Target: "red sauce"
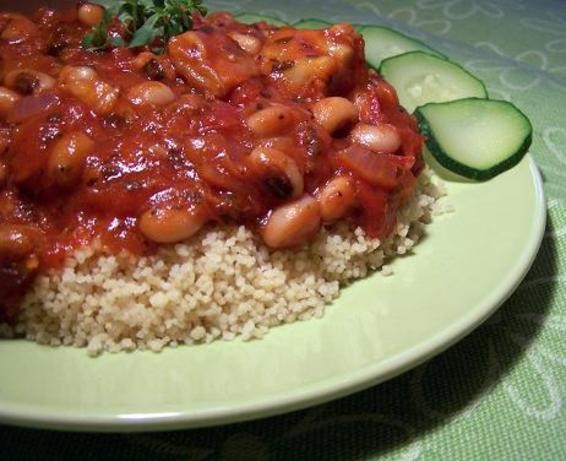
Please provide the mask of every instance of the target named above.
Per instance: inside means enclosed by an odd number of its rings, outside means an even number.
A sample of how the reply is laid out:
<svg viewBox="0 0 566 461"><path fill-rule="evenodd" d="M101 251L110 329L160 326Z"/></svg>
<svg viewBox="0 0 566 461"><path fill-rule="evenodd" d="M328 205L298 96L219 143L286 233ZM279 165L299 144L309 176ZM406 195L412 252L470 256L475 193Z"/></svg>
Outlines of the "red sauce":
<svg viewBox="0 0 566 461"><path fill-rule="evenodd" d="M149 55L149 48L86 51L79 44L90 28L78 22L76 8L58 12L43 7L30 18L12 14L0 14L0 78L18 97L18 101L4 109L0 98L0 315L9 318L37 272L59 266L74 249L99 239L108 252L126 250L140 255L154 251L157 245L140 232L139 221L141 214L156 207L187 209L198 206L204 223L243 223L253 228L261 225L272 210L290 201L285 185L268 183L246 161L254 147L267 140L249 128L245 119L263 108L279 105L291 108L291 116L271 141L293 159L304 178L304 192L315 197L330 178L340 174L351 176L356 189L356 203L344 218L362 226L370 235L381 237L391 232L399 205L414 189L415 179L422 168L421 152L422 140L414 119L399 106L394 89L365 64L363 39L346 23L318 31L241 24L223 12L196 19L194 32L173 38L162 55ZM341 96L356 102L358 121L372 125L393 124L401 138L401 147L391 154L375 153L354 143L348 135L351 124L334 133L326 132L312 116L312 104L327 96ZM89 148L73 172L52 170L55 145L73 134L86 137ZM173 91L172 101L162 105L139 104L130 92L137 84L158 80ZM65 78L69 67L88 66L96 77L78 85ZM41 88L36 71L55 79L45 88ZM251 46L238 42L236 33L252 38ZM14 70L26 73L14 83Z"/></svg>

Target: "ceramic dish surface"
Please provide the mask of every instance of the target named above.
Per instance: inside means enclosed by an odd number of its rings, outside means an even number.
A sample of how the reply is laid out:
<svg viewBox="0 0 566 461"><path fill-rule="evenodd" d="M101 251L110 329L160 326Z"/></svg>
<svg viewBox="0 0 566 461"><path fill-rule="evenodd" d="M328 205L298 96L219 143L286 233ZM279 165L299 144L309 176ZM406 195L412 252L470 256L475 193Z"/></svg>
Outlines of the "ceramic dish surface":
<svg viewBox="0 0 566 461"><path fill-rule="evenodd" d="M344 289L340 297L328 307L322 319L296 323L275 328L264 339L245 342L240 340L168 349L162 352L106 353L96 358L89 357L84 349L46 347L22 340L4 340L0 342L0 418L2 422L46 428L113 431L158 430L222 424L273 415L321 403L377 384L411 368L445 349L476 327L510 296L530 267L539 248L545 225L545 209L540 174L529 154L518 166L489 181L481 183L447 181L447 201L455 211L439 217L427 228L427 234L410 255L398 259L391 265L395 275L387 277L375 274Z"/></svg>

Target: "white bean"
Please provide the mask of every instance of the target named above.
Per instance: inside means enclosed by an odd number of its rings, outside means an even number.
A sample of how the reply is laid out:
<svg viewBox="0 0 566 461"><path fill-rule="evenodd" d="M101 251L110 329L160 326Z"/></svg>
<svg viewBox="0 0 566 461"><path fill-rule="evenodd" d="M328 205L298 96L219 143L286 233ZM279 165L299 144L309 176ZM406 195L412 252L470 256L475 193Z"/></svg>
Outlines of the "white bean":
<svg viewBox="0 0 566 461"><path fill-rule="evenodd" d="M12 43L18 43L30 37L39 33L37 25L29 19L22 15L18 14L4 14L8 19L8 21L3 28L0 35L1 38Z"/></svg>
<svg viewBox="0 0 566 461"><path fill-rule="evenodd" d="M312 196L305 194L300 198L273 210L260 230L260 233L264 241L269 247L277 249L291 247L305 243L310 238L318 231L321 221L320 205Z"/></svg>
<svg viewBox="0 0 566 461"><path fill-rule="evenodd" d="M25 225L11 224L0 224L0 255L6 256L7 255L13 258L21 258L29 255L35 248L34 230L30 227Z"/></svg>
<svg viewBox="0 0 566 461"><path fill-rule="evenodd" d="M276 197L283 199L299 197L303 193L304 185L303 177L294 159L277 149L259 145L250 154L247 160L251 170L258 175L269 192Z"/></svg>
<svg viewBox="0 0 566 461"><path fill-rule="evenodd" d="M397 130L393 125L383 124L376 126L363 123L358 123L352 130L350 135L353 142L360 144L375 152L384 153L394 153L401 147L401 138Z"/></svg>
<svg viewBox="0 0 566 461"><path fill-rule="evenodd" d="M245 51L250 54L254 55L258 53L261 49L262 45L260 40L252 35L234 32L227 34Z"/></svg>
<svg viewBox="0 0 566 461"><path fill-rule="evenodd" d="M157 58L157 57L154 53L147 51L142 51L132 60L132 64L134 69L136 70L140 70L144 68L150 61Z"/></svg>
<svg viewBox="0 0 566 461"><path fill-rule="evenodd" d="M5 86L20 93L20 94L27 95L50 89L55 86L56 80L48 74L34 70L28 69L17 69L7 73L4 79Z"/></svg>
<svg viewBox="0 0 566 461"><path fill-rule="evenodd" d="M169 40L168 45L168 51L177 73L185 79L191 85L203 91L206 91L218 96L225 94L227 89L224 84L221 77L207 60L207 51L204 43L197 33L190 31L176 36Z"/></svg>
<svg viewBox="0 0 566 461"><path fill-rule="evenodd" d="M175 76L174 68L167 58L159 57L153 53L146 51L142 51L132 61L132 67L134 70L141 71L151 80L155 81L170 80L174 80Z"/></svg>
<svg viewBox="0 0 566 461"><path fill-rule="evenodd" d="M321 190L318 197L320 203L322 219L327 222L332 222L345 216L355 203L356 193L352 179L347 176L338 176L331 179Z"/></svg>
<svg viewBox="0 0 566 461"><path fill-rule="evenodd" d="M94 4L87 3L79 6L77 13L79 21L85 25L90 26L94 26L100 23L103 19L104 11L102 7Z"/></svg>
<svg viewBox="0 0 566 461"><path fill-rule="evenodd" d="M305 58L294 61L294 65L287 70L284 71L284 76L289 83L294 86L302 86L317 78L324 80L330 77L336 70L336 62L331 56L320 56L319 57Z"/></svg>
<svg viewBox="0 0 566 461"><path fill-rule="evenodd" d="M55 183L61 186L66 186L77 182L81 177L87 155L92 152L94 145L93 140L85 134L79 131L67 133L55 142L49 153L48 162L48 171Z"/></svg>
<svg viewBox="0 0 566 461"><path fill-rule="evenodd" d="M0 161L0 187L3 187L6 181L8 172L6 164L4 162Z"/></svg>
<svg viewBox="0 0 566 461"><path fill-rule="evenodd" d="M7 115L13 107L16 101L20 100L20 95L13 91L4 87L0 87L0 116L6 117Z"/></svg>
<svg viewBox="0 0 566 461"><path fill-rule="evenodd" d="M340 43L336 43L329 46L329 54L333 56L344 64L350 64L354 56L354 51L352 47L348 45Z"/></svg>
<svg viewBox="0 0 566 461"><path fill-rule="evenodd" d="M257 135L261 137L269 137L278 135L284 133L289 130L294 121L293 112L289 107L276 105L262 109L248 117L246 122L248 127Z"/></svg>
<svg viewBox="0 0 566 461"><path fill-rule="evenodd" d="M111 111L118 99L119 93L119 89L112 86L99 78L96 72L89 67L84 66L74 67L69 66L62 69L59 75L59 82L62 89L66 90L91 108L99 114L105 115Z"/></svg>
<svg viewBox="0 0 566 461"><path fill-rule="evenodd" d="M296 147L295 141L292 137L288 136L279 136L275 137L271 137L260 140L260 145L264 147L276 149L281 151L285 153L291 153Z"/></svg>
<svg viewBox="0 0 566 461"><path fill-rule="evenodd" d="M313 105L312 109L315 120L330 133L334 132L338 129L343 127L350 122L354 121L357 117L357 111L353 103L346 98L338 97L328 97L320 100Z"/></svg>
<svg viewBox="0 0 566 461"><path fill-rule="evenodd" d="M58 78L59 78L59 82L64 84L77 81L84 80L91 81L96 79L97 75L96 71L92 68L87 66L65 66L60 72Z"/></svg>
<svg viewBox="0 0 566 461"><path fill-rule="evenodd" d="M161 107L169 104L175 100L175 95L171 89L166 85L162 83L154 81L141 83L131 88L127 95L128 98L133 105L148 105Z"/></svg>
<svg viewBox="0 0 566 461"><path fill-rule="evenodd" d="M138 225L141 232L148 240L159 243L173 243L182 241L188 239L199 231L207 221L205 213L202 212L201 208L198 204L195 208L189 209L185 208L156 206L146 211L140 216Z"/></svg>

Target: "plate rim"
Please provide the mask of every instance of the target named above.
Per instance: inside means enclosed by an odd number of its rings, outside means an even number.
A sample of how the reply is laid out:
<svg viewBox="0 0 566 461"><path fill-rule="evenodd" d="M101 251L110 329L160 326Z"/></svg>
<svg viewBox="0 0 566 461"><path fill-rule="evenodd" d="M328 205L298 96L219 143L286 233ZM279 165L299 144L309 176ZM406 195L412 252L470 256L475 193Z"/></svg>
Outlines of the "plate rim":
<svg viewBox="0 0 566 461"><path fill-rule="evenodd" d="M502 289L492 292L472 310L439 332L411 347L376 363L370 363L349 373L347 377L340 375L325 379L288 391L281 391L241 405L218 405L203 409L188 411L149 413L126 413L110 415L82 415L65 411L55 414L39 410L36 405L16 404L0 408L0 423L36 428L83 432L128 432L159 431L208 427L269 417L321 404L371 387L398 376L441 353L469 334L488 318L507 300L520 284L533 264L543 240L547 217L546 202L541 173L530 153L526 157L531 178L534 188L535 206L532 224L528 239L517 263L500 283Z"/></svg>

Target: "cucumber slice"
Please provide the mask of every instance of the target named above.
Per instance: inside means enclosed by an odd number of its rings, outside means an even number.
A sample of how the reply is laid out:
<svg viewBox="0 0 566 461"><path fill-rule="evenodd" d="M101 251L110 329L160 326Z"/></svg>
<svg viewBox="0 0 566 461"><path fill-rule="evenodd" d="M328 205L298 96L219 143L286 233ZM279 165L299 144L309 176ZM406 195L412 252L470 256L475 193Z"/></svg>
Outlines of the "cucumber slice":
<svg viewBox="0 0 566 461"><path fill-rule="evenodd" d="M319 19L310 18L308 19L304 19L297 22L292 25L295 27L301 29L322 29L330 26L330 23Z"/></svg>
<svg viewBox="0 0 566 461"><path fill-rule="evenodd" d="M294 28L295 27L301 29L321 29L329 27L333 24L323 20L312 18L308 19L304 19L292 24ZM355 24L351 24L358 33L361 29L369 26Z"/></svg>
<svg viewBox="0 0 566 461"><path fill-rule="evenodd" d="M366 45L365 49L367 62L377 70L384 59L406 53L412 51L422 51L444 58L445 56L420 41L383 26L372 26L364 25L358 29L365 40Z"/></svg>
<svg viewBox="0 0 566 461"><path fill-rule="evenodd" d="M532 126L528 118L512 104L506 101L470 98L444 103L430 103L418 108L415 113L420 125L421 131L427 138L427 147L439 163L449 170L468 178L478 180L487 180L515 166L527 152L532 140Z"/></svg>
<svg viewBox="0 0 566 461"><path fill-rule="evenodd" d="M458 99L474 97L479 98L487 98L487 91L482 81L478 79L458 65L448 60L420 51L415 51L385 59L378 70L382 75L397 91L401 105L410 113L417 107L430 102L445 102Z"/></svg>
<svg viewBox="0 0 566 461"><path fill-rule="evenodd" d="M265 22L272 25L279 27L289 25L284 21L277 18L265 15L261 15L253 13L241 13L234 16L237 20L243 23L250 24L261 22Z"/></svg>

